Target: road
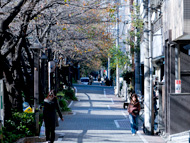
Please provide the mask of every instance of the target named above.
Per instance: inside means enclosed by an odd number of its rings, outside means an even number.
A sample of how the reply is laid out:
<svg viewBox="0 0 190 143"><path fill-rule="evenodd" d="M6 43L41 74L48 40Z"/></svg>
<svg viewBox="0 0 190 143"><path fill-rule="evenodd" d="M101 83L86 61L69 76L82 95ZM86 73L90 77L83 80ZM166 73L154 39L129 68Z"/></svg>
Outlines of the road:
<svg viewBox="0 0 190 143"><path fill-rule="evenodd" d="M75 85L77 93L76 95L78 99L78 101L71 102L70 107L73 113L74 114L64 115L64 122L61 121L59 122L60 126L56 128L56 139L55 143L62 143L60 142L69 143L116 143L114 142L121 143L149 143L144 137L140 126L140 130L136 136L132 136L130 129L130 126L128 117L128 113L126 109L123 109L123 100L115 96L113 87L109 87L97 85ZM160 143L162 142L157 142Z"/></svg>

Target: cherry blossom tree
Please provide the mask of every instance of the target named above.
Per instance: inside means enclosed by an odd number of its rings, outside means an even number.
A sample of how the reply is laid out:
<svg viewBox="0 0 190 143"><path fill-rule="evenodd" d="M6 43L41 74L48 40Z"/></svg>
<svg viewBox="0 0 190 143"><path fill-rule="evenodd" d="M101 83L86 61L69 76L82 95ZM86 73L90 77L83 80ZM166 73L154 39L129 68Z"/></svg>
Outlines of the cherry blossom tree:
<svg viewBox="0 0 190 143"><path fill-rule="evenodd" d="M110 16L113 14L114 10L112 3L106 1L98 0L84 1L86 0L0 0L0 50L1 48L0 57L0 79L4 79L5 85L5 107L7 111L10 110L10 107L15 106L20 110L22 109L21 103L23 102L22 95L25 95L25 98L29 100L33 100L33 73L34 75L33 66L34 66L33 59L33 52L30 48L31 45L36 38L40 41L44 48L42 52L46 49L51 48L55 54L61 55L65 58L69 58L74 63L82 63L92 67L96 66L98 68L101 64L100 56L107 58L107 52L110 47L112 47L113 42L111 38L110 34L107 30L108 25L113 22Z"/></svg>

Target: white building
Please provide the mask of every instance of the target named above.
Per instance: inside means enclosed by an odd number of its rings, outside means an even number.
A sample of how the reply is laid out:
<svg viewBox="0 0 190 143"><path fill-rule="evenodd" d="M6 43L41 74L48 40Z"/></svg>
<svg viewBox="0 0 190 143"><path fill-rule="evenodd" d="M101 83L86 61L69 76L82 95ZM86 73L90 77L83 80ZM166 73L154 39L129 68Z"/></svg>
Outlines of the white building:
<svg viewBox="0 0 190 143"><path fill-rule="evenodd" d="M187 133L190 129L190 122L189 120L190 116L189 111L190 113L189 101L190 103L190 55L190 18L190 0L149 0L151 5L152 39L152 58L151 56L154 69L154 75L158 77L158 82L164 81L164 85L160 86L162 89L160 93L160 104L159 102L161 112L160 119L162 123L162 129L166 133L170 135L186 131ZM144 64L146 56L144 56L145 52L146 39L142 39L141 48L141 64ZM141 11L142 19L145 16L147 7L146 7L144 2L148 2L148 0L140 0ZM145 30L150 30L149 28Z"/></svg>

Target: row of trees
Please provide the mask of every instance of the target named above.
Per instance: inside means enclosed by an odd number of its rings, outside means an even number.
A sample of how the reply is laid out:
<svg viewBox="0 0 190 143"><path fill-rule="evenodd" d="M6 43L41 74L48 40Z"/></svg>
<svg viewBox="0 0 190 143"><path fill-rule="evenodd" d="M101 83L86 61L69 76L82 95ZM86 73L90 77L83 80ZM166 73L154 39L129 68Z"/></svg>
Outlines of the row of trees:
<svg viewBox="0 0 190 143"><path fill-rule="evenodd" d="M120 20L121 18L118 19L119 23L124 23L124 27L126 26L127 27L125 24L129 24L131 26L126 31L122 32L122 34L124 33L126 39L122 39L122 36L124 35L119 35L119 37L118 38L123 40L123 43L129 47L130 47L130 50L126 52L124 52L120 49L122 48L120 44L118 49L116 46L114 46L109 49L109 55L111 58L111 66L112 68L116 68L116 64L122 71L122 75L127 82L127 83L131 84L132 89L136 88L135 87L135 83L138 84L135 80L139 79L138 80L139 83L140 73L140 43L142 39L143 31L143 21L140 15L140 8L133 0L129 0L129 5L126 5L129 7L130 11L130 13L127 13L130 15L130 19L124 21ZM117 6L122 7L122 3ZM139 78L136 77L139 76Z"/></svg>
<svg viewBox="0 0 190 143"><path fill-rule="evenodd" d="M51 47L55 58L57 58L62 65L63 60L59 60L67 58L71 60L72 63L78 63L98 69L101 64L101 59L107 58L108 49L113 46L113 41L107 29L107 25L113 23L112 16L114 12L114 6L109 2L98 0L85 1L81 0L2 0L0 3L0 64L0 79L4 79L5 83L5 118L8 118L11 108L15 106L17 109L22 110L23 95L26 101L33 100L33 77L34 73L33 68L34 67L33 56L34 51L29 48L37 37L44 48L40 52L44 52Z"/></svg>

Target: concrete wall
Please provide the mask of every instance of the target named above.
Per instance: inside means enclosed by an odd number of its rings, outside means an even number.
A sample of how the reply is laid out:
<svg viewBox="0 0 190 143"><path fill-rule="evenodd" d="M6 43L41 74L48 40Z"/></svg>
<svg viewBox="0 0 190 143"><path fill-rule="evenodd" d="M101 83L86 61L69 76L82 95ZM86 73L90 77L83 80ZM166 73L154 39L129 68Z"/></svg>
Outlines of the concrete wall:
<svg viewBox="0 0 190 143"><path fill-rule="evenodd" d="M164 55L163 46L162 41L162 37L161 33L162 35L161 31L162 33L161 29L157 31L153 36L153 58L159 57Z"/></svg>
<svg viewBox="0 0 190 143"><path fill-rule="evenodd" d="M189 40L190 38L190 8L189 10L190 5L190 1L188 0L168 0L163 2L163 32L166 33L167 33L167 31L171 30L171 39L169 39L173 41L182 40ZM164 36L164 40L166 39ZM189 35L188 36L188 37L185 36Z"/></svg>
<svg viewBox="0 0 190 143"><path fill-rule="evenodd" d="M171 17L170 26L171 26L170 29L172 29L172 40L175 40L180 37L183 36L184 26L184 20L183 11L184 9L183 4L183 0L169 0L171 1L171 5L170 6L171 12L169 16Z"/></svg>
<svg viewBox="0 0 190 143"><path fill-rule="evenodd" d="M144 60L145 56L144 54L145 54L144 50L145 52L145 45L144 44L146 43L142 42L140 45L140 63L143 64L144 64Z"/></svg>
<svg viewBox="0 0 190 143"><path fill-rule="evenodd" d="M190 0L184 0L184 34L190 34Z"/></svg>
<svg viewBox="0 0 190 143"><path fill-rule="evenodd" d="M163 32L165 33L170 30L172 31L171 39L172 41L183 36L184 26L184 18L183 13L184 7L183 2L185 1L181 0L168 0L163 2ZM164 39L166 39L165 37Z"/></svg>

